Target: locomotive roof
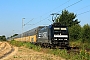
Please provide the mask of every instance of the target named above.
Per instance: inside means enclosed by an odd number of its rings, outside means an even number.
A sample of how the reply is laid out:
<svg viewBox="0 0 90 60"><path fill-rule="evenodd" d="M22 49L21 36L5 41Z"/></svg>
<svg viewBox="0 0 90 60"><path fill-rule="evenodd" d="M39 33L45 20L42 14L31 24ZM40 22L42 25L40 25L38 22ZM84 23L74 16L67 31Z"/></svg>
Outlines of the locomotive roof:
<svg viewBox="0 0 90 60"><path fill-rule="evenodd" d="M45 27L43 26L39 26L37 27L32 29L23 33L23 36L33 35L31 34L36 33L34 32L36 31L40 28ZM21 34L18 34L18 35L13 38L20 38L21 36ZM31 32L32 32L33 33L31 33Z"/></svg>

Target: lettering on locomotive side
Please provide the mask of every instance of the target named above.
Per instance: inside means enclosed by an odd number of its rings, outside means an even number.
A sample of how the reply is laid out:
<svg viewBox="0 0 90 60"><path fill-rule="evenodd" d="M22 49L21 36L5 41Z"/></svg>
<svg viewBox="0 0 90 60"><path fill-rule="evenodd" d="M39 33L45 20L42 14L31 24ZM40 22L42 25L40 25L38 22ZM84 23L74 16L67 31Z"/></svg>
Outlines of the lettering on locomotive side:
<svg viewBox="0 0 90 60"><path fill-rule="evenodd" d="M43 37L47 37L47 32L43 32Z"/></svg>
<svg viewBox="0 0 90 60"><path fill-rule="evenodd" d="M47 32L42 32L44 33L39 33L39 34L38 38L42 38L47 37Z"/></svg>

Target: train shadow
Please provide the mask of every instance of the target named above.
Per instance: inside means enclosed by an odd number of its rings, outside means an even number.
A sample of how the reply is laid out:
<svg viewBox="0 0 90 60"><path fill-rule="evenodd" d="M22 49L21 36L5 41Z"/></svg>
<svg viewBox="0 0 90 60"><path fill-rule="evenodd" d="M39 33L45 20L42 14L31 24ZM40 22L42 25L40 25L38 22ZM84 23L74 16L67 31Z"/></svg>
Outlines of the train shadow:
<svg viewBox="0 0 90 60"><path fill-rule="evenodd" d="M79 49L79 47L68 47L65 49L70 50L75 49Z"/></svg>

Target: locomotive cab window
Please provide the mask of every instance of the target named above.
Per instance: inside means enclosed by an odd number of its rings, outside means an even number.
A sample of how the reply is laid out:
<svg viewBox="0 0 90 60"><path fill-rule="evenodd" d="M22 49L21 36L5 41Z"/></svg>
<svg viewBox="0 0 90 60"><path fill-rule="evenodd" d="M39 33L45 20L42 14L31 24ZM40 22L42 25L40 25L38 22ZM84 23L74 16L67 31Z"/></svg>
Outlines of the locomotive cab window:
<svg viewBox="0 0 90 60"><path fill-rule="evenodd" d="M58 35L58 34L62 33L60 34L67 34L67 27L61 27L63 28L59 27L61 28L57 27L54 27L54 34Z"/></svg>

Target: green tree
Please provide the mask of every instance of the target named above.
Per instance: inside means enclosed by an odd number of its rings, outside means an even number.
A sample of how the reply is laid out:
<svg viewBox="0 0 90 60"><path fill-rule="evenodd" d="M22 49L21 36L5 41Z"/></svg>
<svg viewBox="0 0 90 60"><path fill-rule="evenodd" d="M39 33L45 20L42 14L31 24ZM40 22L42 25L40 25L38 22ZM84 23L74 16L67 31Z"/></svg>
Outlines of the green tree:
<svg viewBox="0 0 90 60"><path fill-rule="evenodd" d="M90 26L87 24L83 26L82 31L82 40L84 44L85 41L90 42Z"/></svg>
<svg viewBox="0 0 90 60"><path fill-rule="evenodd" d="M75 19L76 17L77 16L73 13L68 12L68 10L64 10L63 12L62 10L62 14L58 16L55 22L60 22L62 26L63 25L70 26L70 27L76 24L79 24L81 22L77 20L79 19Z"/></svg>
<svg viewBox="0 0 90 60"><path fill-rule="evenodd" d="M75 24L77 25L74 25L70 27L69 28L69 34L70 40L77 40L81 39L81 26L79 24Z"/></svg>
<svg viewBox="0 0 90 60"><path fill-rule="evenodd" d="M5 35L1 35L3 36L0 36L0 40L2 41L6 41L6 39Z"/></svg>

